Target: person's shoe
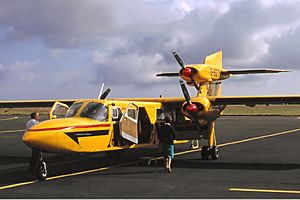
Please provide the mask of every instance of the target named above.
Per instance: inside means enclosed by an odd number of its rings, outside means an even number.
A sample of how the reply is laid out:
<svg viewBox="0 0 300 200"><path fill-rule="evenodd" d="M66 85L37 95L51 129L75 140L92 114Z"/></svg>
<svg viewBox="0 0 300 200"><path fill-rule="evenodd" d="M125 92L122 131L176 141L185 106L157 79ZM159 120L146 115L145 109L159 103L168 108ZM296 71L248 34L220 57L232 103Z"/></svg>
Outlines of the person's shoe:
<svg viewBox="0 0 300 200"><path fill-rule="evenodd" d="M171 173L172 172L171 168L169 168L167 169L168 173Z"/></svg>

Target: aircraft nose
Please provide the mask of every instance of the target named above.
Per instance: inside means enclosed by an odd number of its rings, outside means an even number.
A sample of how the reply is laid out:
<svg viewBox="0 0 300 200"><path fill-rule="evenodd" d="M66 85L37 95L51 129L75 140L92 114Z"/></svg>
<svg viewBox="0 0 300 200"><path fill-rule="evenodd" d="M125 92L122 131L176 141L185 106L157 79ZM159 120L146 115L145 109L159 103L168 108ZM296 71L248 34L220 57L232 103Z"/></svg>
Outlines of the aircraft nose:
<svg viewBox="0 0 300 200"><path fill-rule="evenodd" d="M32 148L40 149L44 151L50 151L57 146L57 137L58 133L53 131L30 131L30 130L26 132L25 133L23 136L23 142L27 145Z"/></svg>

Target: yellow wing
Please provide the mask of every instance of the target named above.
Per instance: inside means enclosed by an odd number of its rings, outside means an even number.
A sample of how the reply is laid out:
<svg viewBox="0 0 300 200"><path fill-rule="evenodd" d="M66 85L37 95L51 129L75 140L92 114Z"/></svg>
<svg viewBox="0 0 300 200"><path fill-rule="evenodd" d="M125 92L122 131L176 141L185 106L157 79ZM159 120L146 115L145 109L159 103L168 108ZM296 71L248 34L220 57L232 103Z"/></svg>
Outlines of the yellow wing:
<svg viewBox="0 0 300 200"><path fill-rule="evenodd" d="M62 103L66 104L69 106L74 102L80 99L70 99L68 100L25 100L7 101L0 101L0 108L16 108L33 107L52 107L55 102L58 101Z"/></svg>
<svg viewBox="0 0 300 200"><path fill-rule="evenodd" d="M213 105L243 105L250 106L261 105L280 104L300 104L300 95L279 95L277 96L220 96L216 97L212 96L207 98L212 102Z"/></svg>

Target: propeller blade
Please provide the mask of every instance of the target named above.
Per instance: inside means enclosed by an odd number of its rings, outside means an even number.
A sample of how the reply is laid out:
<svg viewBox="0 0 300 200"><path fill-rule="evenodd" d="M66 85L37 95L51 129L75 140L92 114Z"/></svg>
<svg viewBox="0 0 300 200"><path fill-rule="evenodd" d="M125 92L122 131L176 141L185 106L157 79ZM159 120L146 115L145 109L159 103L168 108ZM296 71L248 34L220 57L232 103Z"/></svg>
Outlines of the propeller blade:
<svg viewBox="0 0 300 200"><path fill-rule="evenodd" d="M172 73L174 72L167 72L165 73L160 73L155 75L158 77L162 76L169 77L175 77L179 76L179 73L177 72Z"/></svg>
<svg viewBox="0 0 300 200"><path fill-rule="evenodd" d="M180 57L176 52L172 52L175 58L179 64L184 70L185 66L185 65L183 61Z"/></svg>
<svg viewBox="0 0 300 200"><path fill-rule="evenodd" d="M172 52L175 58L179 64L183 69L185 69L185 65L183 61L180 57L176 52ZM196 81L191 77L193 76L189 77L191 78L192 82L194 85L197 91L201 90L199 89L201 88L197 85Z"/></svg>
<svg viewBox="0 0 300 200"><path fill-rule="evenodd" d="M193 76L190 77L197 91L200 91L200 88L196 82L192 77Z"/></svg>
<svg viewBox="0 0 300 200"><path fill-rule="evenodd" d="M100 99L105 99L107 97L111 90L109 87L100 97Z"/></svg>
<svg viewBox="0 0 300 200"><path fill-rule="evenodd" d="M181 79L180 81L180 85L184 96L188 104L191 104L190 97L189 93L183 81Z"/></svg>

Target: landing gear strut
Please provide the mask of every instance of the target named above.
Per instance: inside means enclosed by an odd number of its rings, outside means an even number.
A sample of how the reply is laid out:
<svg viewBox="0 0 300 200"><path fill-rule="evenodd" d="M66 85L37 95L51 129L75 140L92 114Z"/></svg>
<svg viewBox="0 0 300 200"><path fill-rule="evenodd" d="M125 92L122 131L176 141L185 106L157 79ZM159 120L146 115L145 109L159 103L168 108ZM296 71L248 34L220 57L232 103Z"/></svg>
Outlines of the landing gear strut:
<svg viewBox="0 0 300 200"><path fill-rule="evenodd" d="M201 150L201 156L202 160L208 160L209 158L209 157L213 160L217 160L219 156L219 151L217 146L210 147L206 146L203 146Z"/></svg>
<svg viewBox="0 0 300 200"><path fill-rule="evenodd" d="M42 181L46 179L48 175L46 163L47 162L43 161L42 154L40 150L34 149L32 151L32 156L30 162L29 170L35 177L37 179L40 181Z"/></svg>
<svg viewBox="0 0 300 200"><path fill-rule="evenodd" d="M215 127L215 122L212 122L210 126L210 128L208 136L208 146L203 146L201 150L201 154L202 160L208 160L210 156L211 160L217 160L219 156L219 151L217 145L215 132L214 125Z"/></svg>

